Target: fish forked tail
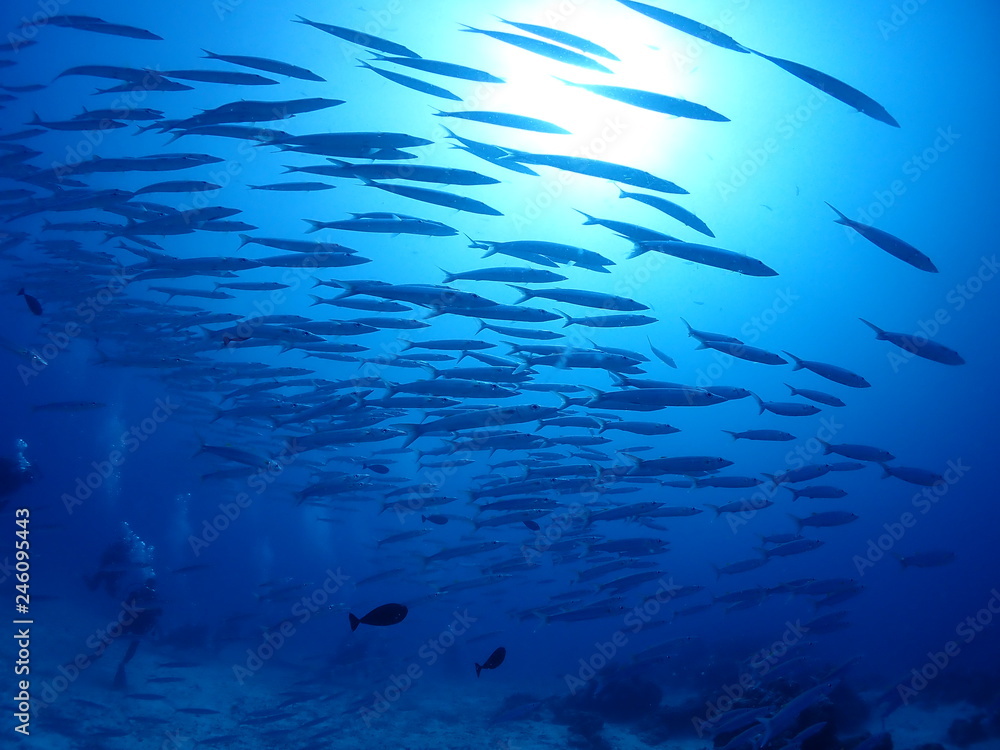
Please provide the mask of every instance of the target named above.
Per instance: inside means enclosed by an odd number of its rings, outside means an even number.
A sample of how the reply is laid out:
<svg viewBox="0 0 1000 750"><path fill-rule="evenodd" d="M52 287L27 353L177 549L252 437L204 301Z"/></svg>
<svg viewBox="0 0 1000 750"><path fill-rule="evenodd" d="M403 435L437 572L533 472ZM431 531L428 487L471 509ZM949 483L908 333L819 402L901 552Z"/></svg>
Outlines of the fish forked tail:
<svg viewBox="0 0 1000 750"><path fill-rule="evenodd" d="M886 340L885 331L881 329L868 321L864 319L859 318L863 323L876 332L876 338L879 340Z"/></svg>
<svg viewBox="0 0 1000 750"><path fill-rule="evenodd" d="M535 296L532 289L516 285L508 284L508 286L518 291L521 295L520 299L516 300L513 304L520 304L531 299Z"/></svg>
<svg viewBox="0 0 1000 750"><path fill-rule="evenodd" d="M802 360L789 352L784 350L781 351L788 356L793 360L794 360L793 371L803 369L804 365Z"/></svg>
<svg viewBox="0 0 1000 750"><path fill-rule="evenodd" d="M835 220L835 223L846 226L851 226L852 222L848 217L833 206L828 202L824 201L828 207L832 209L838 216L838 219Z"/></svg>

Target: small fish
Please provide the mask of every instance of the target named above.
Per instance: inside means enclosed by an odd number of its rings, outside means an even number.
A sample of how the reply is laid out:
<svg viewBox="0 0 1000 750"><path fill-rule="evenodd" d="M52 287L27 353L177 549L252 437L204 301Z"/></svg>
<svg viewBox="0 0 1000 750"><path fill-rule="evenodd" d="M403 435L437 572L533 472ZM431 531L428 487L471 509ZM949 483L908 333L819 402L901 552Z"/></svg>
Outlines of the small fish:
<svg viewBox="0 0 1000 750"><path fill-rule="evenodd" d="M793 434L778 430L750 430L738 432L723 430L735 440L744 439L756 441L791 441L797 439Z"/></svg>
<svg viewBox="0 0 1000 750"><path fill-rule="evenodd" d="M614 61L619 61L619 58L604 48L588 40L561 30L539 25L516 22L497 17L501 22L532 34L546 38L569 47L573 47L583 52Z"/></svg>
<svg viewBox="0 0 1000 750"><path fill-rule="evenodd" d="M359 61L361 67L369 70L389 80L416 91L438 97L454 101L462 101L461 97L443 88L422 80L409 76L375 67L364 61Z"/></svg>
<svg viewBox="0 0 1000 750"><path fill-rule="evenodd" d="M616 86L578 83L559 78L565 84L587 90L597 95L633 106L682 118L721 122L730 122L728 118L702 105L682 99L648 91Z"/></svg>
<svg viewBox="0 0 1000 750"><path fill-rule="evenodd" d="M485 669L495 669L501 665L504 661L506 656L506 649L503 647L498 647L482 665L476 663L475 666L477 677L479 677L482 670Z"/></svg>
<svg viewBox="0 0 1000 750"><path fill-rule="evenodd" d="M964 364L965 360L959 353L943 345L932 341L927 336L911 335L903 333L886 331L863 319L859 320L876 332L876 339L888 341L911 354L943 364L955 366Z"/></svg>
<svg viewBox="0 0 1000 750"><path fill-rule="evenodd" d="M471 110L448 112L439 110L433 114L439 117L451 117L516 129L542 133L571 135L570 131L552 123L537 118L495 111Z"/></svg>
<svg viewBox="0 0 1000 750"><path fill-rule="evenodd" d="M894 127L900 127L899 123L893 118L881 104L857 89L825 73L792 61L766 55L745 47L743 51L749 51L771 62L807 83L874 119Z"/></svg>
<svg viewBox="0 0 1000 750"><path fill-rule="evenodd" d="M899 561L903 567L935 567L949 564L954 561L956 557L955 553L948 551L931 551L907 556L896 554L895 556Z"/></svg>
<svg viewBox="0 0 1000 750"><path fill-rule="evenodd" d="M852 220L828 203L826 204L840 217L834 222L853 229L870 242L891 255L923 271L937 273L938 269L927 256L908 243L884 231L863 223Z"/></svg>
<svg viewBox="0 0 1000 750"><path fill-rule="evenodd" d="M371 34L343 27L325 23L312 21L301 16L297 15L293 22L308 25L344 40L361 46L394 55L399 55L405 57L420 58L420 55L402 45Z"/></svg>
<svg viewBox="0 0 1000 750"><path fill-rule="evenodd" d="M583 54L549 42L506 32L479 29L465 25L462 31L481 34L547 58L598 72L611 73L612 71L602 64Z"/></svg>
<svg viewBox="0 0 1000 750"><path fill-rule="evenodd" d="M505 81L484 71L448 62L402 56L390 57L381 54L373 53L376 61L387 62L442 76L487 83L504 83Z"/></svg>
<svg viewBox="0 0 1000 750"><path fill-rule="evenodd" d="M221 60L230 63L274 73L297 79L321 82L325 82L325 79L306 69L291 64L262 57L235 55L219 55L206 50L202 50L206 58Z"/></svg>
<svg viewBox="0 0 1000 750"><path fill-rule="evenodd" d="M650 251L654 251L699 264L737 272L744 275L759 277L777 276L778 273L758 259L728 250L699 244L679 241L659 241L647 242L636 242L630 258L636 257Z"/></svg>
<svg viewBox="0 0 1000 750"><path fill-rule="evenodd" d="M870 383L864 378L844 368L838 366L816 361L803 360L788 352L784 351L794 362L793 370L807 369L827 379L849 387L860 388L870 387Z"/></svg>
<svg viewBox="0 0 1000 750"><path fill-rule="evenodd" d="M356 630L359 624L364 624L374 626L389 626L397 624L405 618L408 612L407 607L403 605L394 603L389 603L375 608L359 619L353 614L349 614L349 619L352 632Z"/></svg>
<svg viewBox="0 0 1000 750"><path fill-rule="evenodd" d="M91 401L67 401L63 402L51 402L32 406L32 412L47 411L68 412L85 411L107 407L106 403Z"/></svg>
<svg viewBox="0 0 1000 750"><path fill-rule="evenodd" d="M41 305L37 298L25 292L24 287L18 290L18 295L23 296L29 309L35 316L40 316L44 313Z"/></svg>

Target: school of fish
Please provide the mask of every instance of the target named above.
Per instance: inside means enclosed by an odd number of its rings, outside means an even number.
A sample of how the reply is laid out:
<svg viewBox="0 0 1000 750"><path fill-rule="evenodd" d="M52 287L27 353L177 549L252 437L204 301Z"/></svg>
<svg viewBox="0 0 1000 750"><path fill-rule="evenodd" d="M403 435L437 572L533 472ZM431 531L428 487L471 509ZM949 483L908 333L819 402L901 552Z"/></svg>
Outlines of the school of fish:
<svg viewBox="0 0 1000 750"><path fill-rule="evenodd" d="M753 609L772 596L794 596L831 609L807 623L814 637L849 627L847 602L865 589L857 580L809 578L808 555L858 515L841 507L837 477L854 471L930 488L945 481L937 467L916 467L860 434L824 441L821 459L793 467L782 462L783 445L815 435L811 417L850 407L852 391L871 387L864 373L825 359L823 349L791 352L748 344L730 332L701 330L694 308L683 321L657 318L655 280L630 296L588 289L593 274L620 275L649 254L665 255L665 264L697 264L750 285L780 274L782 262L716 246L710 220L685 209L682 175L657 176L637 167L559 153L558 141L579 123L554 123L523 113L464 108L462 91L475 84L504 84L469 60L437 59L441 41L425 40L429 58L385 38L297 15L286 33L309 43L349 44L357 60L332 60L319 74L297 64L255 56L246 40L230 38L177 71L157 68L156 33L90 16L64 15L46 19L61 32L127 38L132 66L119 66L111 54L59 73L86 82L77 99L0 132L0 258L11 272L6 287L47 332L70 330L91 349L92 368L113 368L156 378L182 406L203 487L236 488L264 476L293 513L319 507L323 522L336 524L339 510L371 509L375 574L358 585L423 575L435 588L427 598L460 601L462 590L520 591L523 604L510 618L553 629L583 621L613 621L646 603L670 570L670 538L683 534L686 519L706 512L721 519L757 515L763 539L751 555L735 560L723 542L705 578L673 587L663 618ZM665 133L675 117L704 121L704 128L737 127L728 117L696 101L610 84L627 55L553 27L501 19L454 31L561 64L563 83L595 97L662 114ZM647 204L660 219L655 229L579 211L597 246L625 240L618 255L518 231L490 203L490 191L514 181L522 189L551 169L614 184L622 199ZM852 86L799 63L756 52L711 27L646 3L618 0L636 20L750 59L757 56L882 125L900 126L882 105ZM840 675L821 675L800 695L772 706L734 709L715 720L715 733L740 731L725 748L799 747L810 734L787 735L801 713L834 691ZM334 82L347 74L362 76L387 97L401 95L414 112L414 132L308 132L308 114L349 108ZM432 259L437 245L466 249L466 266L398 284L365 277L386 261L367 248L372 239L418 245ZM243 191L330 194L330 215L301 217L300 231L266 232L267 218L222 205ZM734 383L694 384L673 358L683 347L733 357L773 373L773 388L759 394ZM892 329L894 321L861 321L843 336L897 347L929 367L962 365L965 359L947 345ZM274 172L271 183L223 186L200 178L207 166L227 161L212 146L235 141ZM831 209L837 222L914 269L936 273L932 259L905 240ZM673 416L691 409L721 413L713 455L689 455ZM51 133L102 133L98 155L65 163L43 145ZM774 587L739 588L740 575L803 554L800 576ZM382 604L348 625L389 625L401 633L421 601ZM48 366L36 341L3 341L4 348L28 374ZM516 657L517 643L498 634L475 665L476 676ZM642 351L596 343L604 329L641 327L649 342ZM777 446L769 464L753 466L727 457L739 440ZM463 151L464 168L429 164L420 151L436 143ZM5 106L31 109L38 84L0 86ZM211 233L215 255L191 256L174 247L192 234ZM552 139L554 154L520 150L513 145L524 130ZM906 568L948 564L951 552L930 550L900 559ZM576 582L569 589L530 585L543 565ZM103 408L81 392L80 401L34 405L39 412ZM108 94L144 91L143 106L101 106ZM184 104L183 91L211 91L218 104L199 110ZM671 641L650 649L644 665L664 660L685 646ZM496 227L489 236L465 236L468 213ZM309 313L263 312L255 302L281 299ZM473 140L462 129L469 121L496 130L496 141ZM143 156L116 156L124 142L148 144ZM314 94L306 99L281 96L288 80ZM378 210L383 199L405 201L412 213ZM24 44L6 44L8 78ZM457 526L461 541L436 544L437 535ZM38 48L57 43L55 29L43 29ZM190 153L163 148L164 136L188 146ZM43 253L46 262L30 265L19 253Z"/></svg>

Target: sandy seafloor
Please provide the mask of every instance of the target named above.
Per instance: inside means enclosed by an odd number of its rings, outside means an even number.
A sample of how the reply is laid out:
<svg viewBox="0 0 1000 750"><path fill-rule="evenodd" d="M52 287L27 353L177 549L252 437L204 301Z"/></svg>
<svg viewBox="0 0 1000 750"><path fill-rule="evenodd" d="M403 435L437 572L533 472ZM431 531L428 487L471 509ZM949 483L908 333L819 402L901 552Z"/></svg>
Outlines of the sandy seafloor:
<svg viewBox="0 0 1000 750"><path fill-rule="evenodd" d="M240 686L235 679L232 665L242 663L246 655L231 647L214 653L143 643L127 668L128 684L123 690L113 688L114 673L126 645L115 642L46 707L36 713L31 736L11 744L53 750L232 748L238 750L262 748L444 750L563 750L569 748L625 750L711 750L712 739L651 729L648 724L605 723L598 735L583 739L544 705L525 719L492 723L506 703L563 696L559 693L515 694L502 676L485 673L480 680L464 682L455 675L429 671L367 725L359 707L373 705L376 690L384 696L388 675L359 673L350 663L327 669L308 656L280 652ZM947 741L948 729L956 719L970 719L984 712L967 703L932 706L911 704L894 711L884 720L874 717L853 735L860 739L870 733L891 732L894 750L916 750L934 742L949 750L962 746ZM69 655L79 647L79 622L59 626L60 634L49 630L42 667L46 676L35 680L36 697L60 664L73 660L71 656L54 662L46 658L54 654ZM693 693L671 694L667 685L661 706L682 705L698 699ZM201 716L178 713L179 708L207 708L220 713ZM165 684L148 684L151 675L182 677L181 681ZM975 750L994 750L996 739L967 745ZM129 696L149 691L165 697L151 700ZM266 719L271 712L286 712L291 715L273 722ZM188 667L163 668L162 663L185 661ZM311 696L283 708L281 702L305 695ZM860 697L872 706L878 695L862 693ZM321 719L317 724L300 730L301 724ZM398 674L406 670L405 660L399 660ZM380 669L391 669L392 665L381 662Z"/></svg>

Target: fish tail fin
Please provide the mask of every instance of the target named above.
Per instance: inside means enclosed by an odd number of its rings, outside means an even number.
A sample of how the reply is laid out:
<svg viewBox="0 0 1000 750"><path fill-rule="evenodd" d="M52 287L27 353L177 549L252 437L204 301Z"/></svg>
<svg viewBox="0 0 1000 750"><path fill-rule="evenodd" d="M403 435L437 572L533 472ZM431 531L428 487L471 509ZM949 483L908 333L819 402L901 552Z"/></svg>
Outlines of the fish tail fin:
<svg viewBox="0 0 1000 750"><path fill-rule="evenodd" d="M830 208L838 215L838 219L835 220L835 223L847 226L850 226L851 222L845 215L833 206L828 202L824 201L829 208Z"/></svg>
<svg viewBox="0 0 1000 750"><path fill-rule="evenodd" d="M777 475L761 472L762 475L769 478L776 487L780 485L781 483L779 480Z"/></svg>
<svg viewBox="0 0 1000 750"><path fill-rule="evenodd" d="M573 318L567 314L561 311L557 310L556 312L565 319L562 327L565 328L571 325L575 322Z"/></svg>
<svg viewBox="0 0 1000 750"><path fill-rule="evenodd" d="M402 447L407 447L415 441L420 435L419 429L421 425L415 424L401 424L393 425L406 433Z"/></svg>
<svg viewBox="0 0 1000 750"><path fill-rule="evenodd" d="M795 522L798 531L801 531L803 527L803 522L802 524L803 519L793 514L787 514L789 518Z"/></svg>
<svg viewBox="0 0 1000 750"><path fill-rule="evenodd" d="M783 353L787 355L794 360L793 371L802 369L803 365L802 360L794 355L787 351L783 350Z"/></svg>
<svg viewBox="0 0 1000 750"><path fill-rule="evenodd" d="M441 374L440 370L439 370L429 363L425 362L420 362L420 367L430 374L432 379L440 378Z"/></svg>
<svg viewBox="0 0 1000 750"><path fill-rule="evenodd" d="M308 234L314 233L324 228L323 226L324 222L313 220L305 219L306 223L310 225L310 228L305 232Z"/></svg>
<svg viewBox="0 0 1000 750"><path fill-rule="evenodd" d="M465 237L470 243L469 247L479 249L490 249L491 245L488 243L481 241L474 240L466 234Z"/></svg>
<svg viewBox="0 0 1000 750"><path fill-rule="evenodd" d="M443 281L444 284L450 283L456 279L455 275L440 267L438 267L441 272L445 274L445 277Z"/></svg>
<svg viewBox="0 0 1000 750"><path fill-rule="evenodd" d="M525 287L514 285L508 284L508 286L518 291L522 295L520 299L516 300L514 304L519 304L531 299L534 295L532 290Z"/></svg>
<svg viewBox="0 0 1000 750"><path fill-rule="evenodd" d="M817 442L818 442L824 447L823 455L827 455L832 453L831 444L826 441L817 438Z"/></svg>
<svg viewBox="0 0 1000 750"><path fill-rule="evenodd" d="M310 294L308 295L313 301L309 307L324 303L323 302L323 298L317 295ZM317 279L317 284L319 283Z"/></svg>
<svg viewBox="0 0 1000 750"><path fill-rule="evenodd" d="M797 389L789 384L785 383L783 384L790 389L791 395L796 395L797 391Z"/></svg>
<svg viewBox="0 0 1000 750"><path fill-rule="evenodd" d="M876 332L876 338L880 340L885 340L885 331L876 326L868 321L864 319L858 318L864 323L874 331Z"/></svg>
<svg viewBox="0 0 1000 750"><path fill-rule="evenodd" d="M592 225L597 223L597 219L595 217L577 209L573 209L585 217L585 222L584 220L583 225Z"/></svg>
<svg viewBox="0 0 1000 750"><path fill-rule="evenodd" d="M759 407L759 414L763 414L765 410L764 403L762 399L756 394L751 394L758 403Z"/></svg>
<svg viewBox="0 0 1000 750"><path fill-rule="evenodd" d="M360 623L360 619L356 617L353 613L349 613L349 620L352 632L354 632L357 628Z"/></svg>
<svg viewBox="0 0 1000 750"><path fill-rule="evenodd" d="M883 470L881 477L883 479L888 478L892 476L892 474L888 466L884 463L879 463Z"/></svg>
<svg viewBox="0 0 1000 750"><path fill-rule="evenodd" d="M792 494L792 502L796 501L800 496L800 491L792 487L783 487L787 490Z"/></svg>
<svg viewBox="0 0 1000 750"><path fill-rule="evenodd" d="M715 511L716 517L718 517L722 512L720 507L714 504L704 503L705 506Z"/></svg>
<svg viewBox="0 0 1000 750"><path fill-rule="evenodd" d="M207 50L203 48L202 47L202 52L204 53L203 57L205 58L214 59L218 59L218 55Z"/></svg>
<svg viewBox="0 0 1000 750"><path fill-rule="evenodd" d="M282 165L285 171L281 174L285 174L302 171L300 167L298 167L291 165Z"/></svg>
<svg viewBox="0 0 1000 750"><path fill-rule="evenodd" d="M738 433L734 431L725 430L721 430L724 432L730 435L734 441L740 439L737 437Z"/></svg>
<svg viewBox="0 0 1000 750"><path fill-rule="evenodd" d="M37 112L33 112L31 121L27 124L36 125L40 125L42 122Z"/></svg>
<svg viewBox="0 0 1000 750"><path fill-rule="evenodd" d="M249 235L245 234L237 234L241 241L239 248L241 248L250 243L253 242L253 238Z"/></svg>
<svg viewBox="0 0 1000 750"><path fill-rule="evenodd" d="M627 460L633 464L634 468L640 468L643 462L643 460L633 454L627 453L623 451L618 451L619 455L623 456Z"/></svg>
<svg viewBox="0 0 1000 750"><path fill-rule="evenodd" d="M643 243L637 242L633 244L633 248L628 257L628 259L632 259L640 256L648 252L649 252L649 248L643 247Z"/></svg>

